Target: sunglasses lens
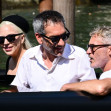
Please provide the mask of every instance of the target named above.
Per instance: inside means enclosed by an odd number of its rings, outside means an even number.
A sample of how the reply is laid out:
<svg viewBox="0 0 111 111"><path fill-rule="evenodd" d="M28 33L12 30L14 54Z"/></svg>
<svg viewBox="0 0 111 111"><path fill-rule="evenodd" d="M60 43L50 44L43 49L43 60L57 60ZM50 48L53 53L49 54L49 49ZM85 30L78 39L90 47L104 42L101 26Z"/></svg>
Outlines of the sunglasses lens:
<svg viewBox="0 0 111 111"><path fill-rule="evenodd" d="M69 33L65 33L59 36L54 36L50 37L50 38L42 34L41 35L41 36L51 40L52 42L56 44L57 43L58 43L61 38L63 41L64 41L68 39L70 34Z"/></svg>
<svg viewBox="0 0 111 111"><path fill-rule="evenodd" d="M20 33L18 34L12 34L5 36L7 37L3 36L5 37L1 36L0 37L0 44L3 44L5 39L6 39L10 42L11 42L15 41L15 37L24 33Z"/></svg>
<svg viewBox="0 0 111 111"><path fill-rule="evenodd" d="M63 42L64 41L68 39L68 38L67 34L66 34L62 35Z"/></svg>
<svg viewBox="0 0 111 111"><path fill-rule="evenodd" d="M89 48L89 45L87 45L87 48Z"/></svg>
<svg viewBox="0 0 111 111"><path fill-rule="evenodd" d="M60 36L56 36L51 39L53 43L58 43L60 39L60 38L64 41L68 39L69 35L68 34L64 34Z"/></svg>
<svg viewBox="0 0 111 111"><path fill-rule="evenodd" d="M10 42L11 42L15 41L15 37L19 34L12 34L14 35L9 35L5 37L0 37L0 44L3 44L5 39L6 39Z"/></svg>
<svg viewBox="0 0 111 111"><path fill-rule="evenodd" d="M0 44L3 44L4 42L4 37L0 37Z"/></svg>
<svg viewBox="0 0 111 111"><path fill-rule="evenodd" d="M53 43L55 43L59 42L60 38L61 37L55 37L51 39Z"/></svg>
<svg viewBox="0 0 111 111"><path fill-rule="evenodd" d="M7 39L10 43L11 42L15 41L15 35L9 35L8 37L7 35Z"/></svg>

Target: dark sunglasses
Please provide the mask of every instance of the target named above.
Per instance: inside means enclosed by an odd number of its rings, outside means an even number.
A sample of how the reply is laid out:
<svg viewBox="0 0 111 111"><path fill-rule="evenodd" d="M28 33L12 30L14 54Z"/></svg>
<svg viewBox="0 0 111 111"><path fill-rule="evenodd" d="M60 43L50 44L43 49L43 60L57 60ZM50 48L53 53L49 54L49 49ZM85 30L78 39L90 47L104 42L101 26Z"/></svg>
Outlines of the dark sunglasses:
<svg viewBox="0 0 111 111"><path fill-rule="evenodd" d="M111 44L103 44L99 45L89 44L88 43L87 48L91 47L90 48L93 54L97 49L104 47L111 46ZM94 51L94 47L99 47L95 50Z"/></svg>
<svg viewBox="0 0 111 111"><path fill-rule="evenodd" d="M0 44L3 44L5 39L6 39L10 42L11 42L15 41L15 37L19 35L22 35L24 33L20 33L18 34L12 34L5 36L0 36Z"/></svg>
<svg viewBox="0 0 111 111"><path fill-rule="evenodd" d="M67 33L65 32L64 34L56 36L47 37L47 36L43 34L39 34L44 38L46 38L51 40L53 44L54 43L55 44L59 42L60 38L61 39L64 41L68 39L70 35L70 33L68 29L66 27Z"/></svg>

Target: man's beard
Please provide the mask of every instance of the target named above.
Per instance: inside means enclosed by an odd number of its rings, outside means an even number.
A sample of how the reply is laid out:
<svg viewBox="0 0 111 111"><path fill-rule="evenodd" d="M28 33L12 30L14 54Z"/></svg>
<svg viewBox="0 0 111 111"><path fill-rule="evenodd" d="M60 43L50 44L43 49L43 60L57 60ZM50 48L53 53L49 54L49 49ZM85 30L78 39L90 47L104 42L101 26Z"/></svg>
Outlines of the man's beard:
<svg viewBox="0 0 111 111"><path fill-rule="evenodd" d="M46 45L42 44L43 47L46 51L52 55L56 56L56 57L59 57L62 56L62 54L61 55L55 54L53 50L54 50L54 48L56 48L54 45L51 45L51 47L46 46ZM52 48L51 48L52 47Z"/></svg>

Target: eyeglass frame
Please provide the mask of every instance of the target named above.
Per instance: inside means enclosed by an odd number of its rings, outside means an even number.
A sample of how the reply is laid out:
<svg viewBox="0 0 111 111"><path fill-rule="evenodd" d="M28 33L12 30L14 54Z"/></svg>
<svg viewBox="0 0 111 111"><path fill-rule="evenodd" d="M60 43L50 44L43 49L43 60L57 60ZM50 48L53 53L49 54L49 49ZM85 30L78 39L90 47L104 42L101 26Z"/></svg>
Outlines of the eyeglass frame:
<svg viewBox="0 0 111 111"><path fill-rule="evenodd" d="M62 35L66 35L64 34L66 33L67 38L65 39L67 40L69 38L70 34L69 30L65 27L65 28L68 33L67 34L65 31L65 33L60 35L55 36L53 36L49 37L44 34L38 34L40 35L44 38L50 39L52 43L57 44L62 37ZM54 41L52 39L58 36L59 38L60 39L56 42L52 42ZM60 38L60 36L61 36L61 37ZM63 39L62 38L62 40L63 40Z"/></svg>
<svg viewBox="0 0 111 111"><path fill-rule="evenodd" d="M8 41L9 42L14 42L15 41L15 37L23 34L24 33L19 33L17 34L10 34L6 36L0 36L0 39L3 38L3 43L0 43L1 44L3 44L5 39L7 39ZM8 39L8 37L13 38L11 41L9 40ZM9 37L12 36L14 37Z"/></svg>
<svg viewBox="0 0 111 111"><path fill-rule="evenodd" d="M99 45L89 44L88 43L87 48L90 48L93 54L97 49L104 47L111 46L111 44L101 44ZM98 47L95 51L93 49L94 47ZM99 47L100 45L102 47Z"/></svg>

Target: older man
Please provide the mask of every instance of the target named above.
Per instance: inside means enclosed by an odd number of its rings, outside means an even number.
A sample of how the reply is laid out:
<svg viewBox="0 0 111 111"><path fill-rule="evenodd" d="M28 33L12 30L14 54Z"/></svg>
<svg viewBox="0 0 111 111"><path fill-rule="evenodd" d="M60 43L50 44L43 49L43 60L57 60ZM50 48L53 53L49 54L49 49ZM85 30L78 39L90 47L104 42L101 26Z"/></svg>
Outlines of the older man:
<svg viewBox="0 0 111 111"><path fill-rule="evenodd" d="M61 91L71 90L72 91L85 91L95 95L105 95L111 92L111 27L109 26L99 26L93 30L90 34L91 38L89 42L88 47L87 54L89 55L90 59L91 67L96 68L100 68L103 72L100 77L99 80L93 80L77 83L65 84L61 89Z"/></svg>

